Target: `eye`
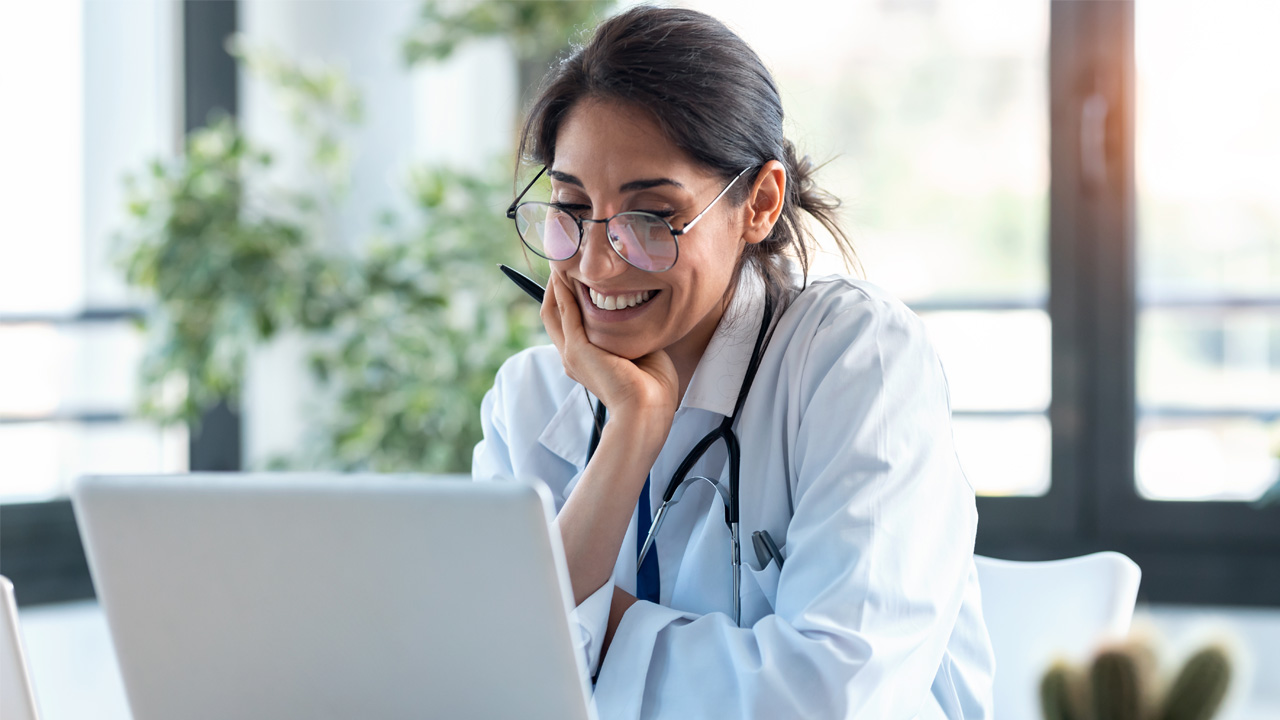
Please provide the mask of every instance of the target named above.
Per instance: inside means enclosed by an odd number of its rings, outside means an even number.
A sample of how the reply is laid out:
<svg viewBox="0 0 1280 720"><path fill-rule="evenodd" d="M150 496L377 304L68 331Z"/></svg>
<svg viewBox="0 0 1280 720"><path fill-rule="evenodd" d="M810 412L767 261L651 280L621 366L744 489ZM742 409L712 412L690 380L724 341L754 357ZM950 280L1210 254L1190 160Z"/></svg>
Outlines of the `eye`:
<svg viewBox="0 0 1280 720"><path fill-rule="evenodd" d="M572 215L580 219L587 217L591 209L588 205L572 203L567 203L551 202L550 206L561 212Z"/></svg>
<svg viewBox="0 0 1280 720"><path fill-rule="evenodd" d="M639 211L654 215L664 219L669 219L676 214L674 210L653 210L641 209Z"/></svg>

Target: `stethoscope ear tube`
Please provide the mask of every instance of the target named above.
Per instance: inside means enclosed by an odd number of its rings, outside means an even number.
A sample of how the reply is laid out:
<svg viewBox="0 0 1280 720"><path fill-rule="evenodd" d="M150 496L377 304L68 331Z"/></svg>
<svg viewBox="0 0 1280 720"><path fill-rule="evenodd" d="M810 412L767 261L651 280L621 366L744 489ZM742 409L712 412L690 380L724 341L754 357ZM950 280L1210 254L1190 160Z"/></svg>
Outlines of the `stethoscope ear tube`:
<svg viewBox="0 0 1280 720"><path fill-rule="evenodd" d="M711 485L717 492L725 508L726 518L728 518L731 501L730 491L724 484L716 480L701 476L687 477L679 483L671 497L663 501L659 506L650 525L648 533L637 559L637 569L638 571L663 523L668 508L678 503L682 498L687 488L692 484L699 481L704 481Z"/></svg>
<svg viewBox="0 0 1280 720"><path fill-rule="evenodd" d="M673 475L664 492L663 499L664 503L671 502L678 490L682 489L689 473L693 467L717 440L725 439L727 447L732 433L728 431L731 418L727 418L725 422L705 435L684 458ZM731 484L730 492L736 491L736 484ZM730 461L735 457L730 448ZM731 468L731 480L735 471Z"/></svg>
<svg viewBox="0 0 1280 720"><path fill-rule="evenodd" d="M729 458L729 501L726 511L726 523L732 526L737 524L739 520L739 498L740 444L736 435L726 427L723 435Z"/></svg>
<svg viewBox="0 0 1280 720"><path fill-rule="evenodd" d="M602 429L606 419L607 410L602 401L597 399L594 413L592 434L589 441L588 454L588 462L593 457L601 439Z"/></svg>
<svg viewBox="0 0 1280 720"><path fill-rule="evenodd" d="M733 580L733 601L735 626L741 626L741 556L739 530L739 483L740 447L737 435L727 428L724 436L730 460L729 501L726 511L726 522L729 526L731 537L731 556Z"/></svg>
<svg viewBox="0 0 1280 720"><path fill-rule="evenodd" d="M637 558L636 567L638 572L653 543L656 536L662 525L669 503L665 502L659 506L646 536L645 541Z"/></svg>
<svg viewBox="0 0 1280 720"><path fill-rule="evenodd" d="M736 518L731 517L732 509L735 505L736 495L721 483L708 477L696 476L687 478L677 484L672 497L663 501L656 512L637 558L636 567L638 572L651 548L665 518L669 507L679 502L688 486L694 482L703 481L707 482L715 488L725 507L725 515L731 538L731 564L733 577L732 592L735 625L741 625L741 568L739 524ZM731 449L731 454L736 454L735 450ZM731 448L736 447L736 438L734 444ZM727 438L733 438L731 433Z"/></svg>
<svg viewBox="0 0 1280 720"><path fill-rule="evenodd" d="M725 506L725 521L731 536L731 560L733 580L732 595L735 625L741 626L741 564L739 510L740 443L732 427L743 406L752 385L762 357L773 315L773 300L766 297L764 315L752 354L733 412L714 429L706 434L683 459L663 493L663 500L655 514L637 559L637 571L651 549L669 507L679 501L686 487L692 482L704 479L715 487ZM706 477L687 477L693 467L717 440L725 441L729 462L729 479L728 486ZM605 406L598 399L595 407L593 431L589 443L587 459L589 463L598 446L606 414ZM537 284L515 271L503 266L509 277L529 293L526 283Z"/></svg>

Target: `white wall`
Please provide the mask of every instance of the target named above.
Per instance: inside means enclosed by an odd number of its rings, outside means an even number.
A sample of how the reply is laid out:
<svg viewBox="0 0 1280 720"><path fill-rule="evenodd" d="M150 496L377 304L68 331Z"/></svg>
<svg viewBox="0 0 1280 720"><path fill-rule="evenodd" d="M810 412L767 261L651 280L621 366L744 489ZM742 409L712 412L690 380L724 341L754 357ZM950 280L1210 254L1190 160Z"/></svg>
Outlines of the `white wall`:
<svg viewBox="0 0 1280 720"><path fill-rule="evenodd" d="M182 130L180 30L181 11L174 0L120 2L84 1L84 121L83 132L85 267L85 306L118 307L134 303L112 260L114 235L126 220L123 178L126 174L140 175L146 168L147 159L174 157L182 148Z"/></svg>

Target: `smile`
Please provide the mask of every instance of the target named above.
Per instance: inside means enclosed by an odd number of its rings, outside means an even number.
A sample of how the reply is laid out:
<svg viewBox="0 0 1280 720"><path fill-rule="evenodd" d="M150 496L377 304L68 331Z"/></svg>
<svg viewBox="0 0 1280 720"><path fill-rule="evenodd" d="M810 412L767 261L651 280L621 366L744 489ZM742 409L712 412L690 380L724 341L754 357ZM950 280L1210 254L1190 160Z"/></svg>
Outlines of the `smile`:
<svg viewBox="0 0 1280 720"><path fill-rule="evenodd" d="M622 310L644 304L655 295L656 291L651 290L615 295L606 295L588 287L588 292L592 303L599 309L610 311Z"/></svg>

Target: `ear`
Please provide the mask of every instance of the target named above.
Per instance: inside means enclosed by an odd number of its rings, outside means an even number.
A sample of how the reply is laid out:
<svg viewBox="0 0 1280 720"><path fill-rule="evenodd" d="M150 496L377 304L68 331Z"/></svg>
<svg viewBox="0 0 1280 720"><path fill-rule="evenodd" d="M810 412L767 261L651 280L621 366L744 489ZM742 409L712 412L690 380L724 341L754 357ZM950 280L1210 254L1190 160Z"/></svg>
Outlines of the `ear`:
<svg viewBox="0 0 1280 720"><path fill-rule="evenodd" d="M744 207L745 217L743 239L750 244L755 244L764 240L769 234L781 215L786 195L787 176L784 166L778 160L769 160L756 176Z"/></svg>

